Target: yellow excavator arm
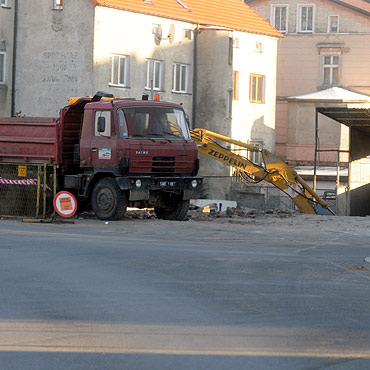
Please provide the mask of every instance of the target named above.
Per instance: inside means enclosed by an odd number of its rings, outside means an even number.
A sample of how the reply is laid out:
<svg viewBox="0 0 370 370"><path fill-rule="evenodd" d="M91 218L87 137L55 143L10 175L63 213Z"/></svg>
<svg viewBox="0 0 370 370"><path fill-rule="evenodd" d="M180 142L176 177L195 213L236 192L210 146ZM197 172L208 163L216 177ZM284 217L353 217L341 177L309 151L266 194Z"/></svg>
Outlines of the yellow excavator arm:
<svg viewBox="0 0 370 370"><path fill-rule="evenodd" d="M304 181L295 170L277 158L266 149L261 150L256 146L249 144L203 129L195 129L191 131L191 138L197 142L199 152L226 164L238 169L243 178L255 182L263 180L272 184L291 197L293 201L302 212L312 214L316 214L315 205L317 203L334 215L328 204L313 190ZM216 140L232 144L252 152L260 152L262 156L262 165L258 165L239 154L235 153L231 150L220 145Z"/></svg>

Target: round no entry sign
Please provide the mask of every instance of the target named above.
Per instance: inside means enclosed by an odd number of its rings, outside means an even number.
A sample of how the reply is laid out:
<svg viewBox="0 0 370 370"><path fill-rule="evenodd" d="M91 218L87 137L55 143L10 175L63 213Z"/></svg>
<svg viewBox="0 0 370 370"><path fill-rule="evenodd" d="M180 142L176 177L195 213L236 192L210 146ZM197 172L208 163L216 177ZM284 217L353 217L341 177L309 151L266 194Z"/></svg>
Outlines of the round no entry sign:
<svg viewBox="0 0 370 370"><path fill-rule="evenodd" d="M58 193L57 193L55 197L54 198L54 208L55 210L60 216L68 218L73 216L77 210L77 202L74 196L70 193L66 191L62 191Z"/></svg>

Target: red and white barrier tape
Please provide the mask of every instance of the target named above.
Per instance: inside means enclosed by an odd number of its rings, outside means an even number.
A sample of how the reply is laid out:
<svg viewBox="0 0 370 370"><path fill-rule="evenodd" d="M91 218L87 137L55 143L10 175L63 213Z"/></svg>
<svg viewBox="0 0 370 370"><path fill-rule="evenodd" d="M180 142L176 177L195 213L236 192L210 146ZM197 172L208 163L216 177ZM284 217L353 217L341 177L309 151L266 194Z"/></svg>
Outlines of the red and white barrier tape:
<svg viewBox="0 0 370 370"><path fill-rule="evenodd" d="M1 177L0 178L0 184L17 185L32 185L37 186L37 179L16 180L5 179ZM50 190L52 189L47 185L46 186L48 190ZM43 186L43 184L40 185Z"/></svg>

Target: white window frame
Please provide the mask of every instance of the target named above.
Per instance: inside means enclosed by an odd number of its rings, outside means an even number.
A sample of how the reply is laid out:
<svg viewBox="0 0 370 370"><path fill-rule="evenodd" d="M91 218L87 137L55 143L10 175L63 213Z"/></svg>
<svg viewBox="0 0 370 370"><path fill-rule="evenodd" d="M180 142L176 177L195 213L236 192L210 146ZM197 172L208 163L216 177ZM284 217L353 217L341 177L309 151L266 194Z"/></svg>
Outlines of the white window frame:
<svg viewBox="0 0 370 370"><path fill-rule="evenodd" d="M321 85L324 86L335 86L339 85L340 81L341 65L341 53L339 52L324 52L320 54L321 58ZM339 62L338 60L338 64L325 64L325 57L330 57L332 61L333 56L338 56ZM333 71L336 67L338 70L338 82L334 83L333 82ZM329 69L330 70L330 74L329 83L325 83L325 69Z"/></svg>
<svg viewBox="0 0 370 370"><path fill-rule="evenodd" d="M180 63L173 63L173 75L172 92L181 93L187 93L189 89L188 88L189 75L190 67L188 64ZM177 86L177 81L179 81L178 85L180 86ZM185 72L185 76L183 75Z"/></svg>
<svg viewBox="0 0 370 370"><path fill-rule="evenodd" d="M64 0L53 0L53 9L56 10L63 10L63 4Z"/></svg>
<svg viewBox="0 0 370 370"><path fill-rule="evenodd" d="M112 54L110 55L111 59L111 75L110 79L109 86L118 87L128 87L129 85L129 56L125 55L116 54ZM122 63L124 66L124 75L122 79L121 76L121 67Z"/></svg>
<svg viewBox="0 0 370 370"><path fill-rule="evenodd" d="M339 15L329 15L328 18L328 28L327 32L332 34L337 33L339 33ZM336 31L332 31L331 28L331 23L332 25L331 19L333 18L337 18L337 29Z"/></svg>
<svg viewBox="0 0 370 370"><path fill-rule="evenodd" d="M271 6L271 14L272 24L279 32L283 33L287 33L288 31L288 22L289 6L286 4L274 4L272 5ZM276 25L276 10L279 8L285 8L286 10L286 11L285 30L277 28Z"/></svg>
<svg viewBox="0 0 370 370"><path fill-rule="evenodd" d="M298 26L297 32L300 33L314 33L315 25L315 4L299 4L298 6L297 13L298 11L297 18L297 28ZM310 30L306 28L307 29L302 29L302 10L305 8L312 8L312 29Z"/></svg>
<svg viewBox="0 0 370 370"><path fill-rule="evenodd" d="M0 85L4 85L6 82L6 77L7 59L7 55L6 51L0 51L0 55L3 59L3 70L0 70Z"/></svg>
<svg viewBox="0 0 370 370"><path fill-rule="evenodd" d="M2 6L0 7L6 8L10 8L10 0L1 0L0 5Z"/></svg>
<svg viewBox="0 0 370 370"><path fill-rule="evenodd" d="M155 59L147 59L146 64L146 84L145 89L149 89L149 91L152 87L151 84L151 80L153 80L153 90L156 91L163 91L163 85L164 65L164 61ZM156 74L154 72L156 68L159 68L158 72L158 78L156 78Z"/></svg>

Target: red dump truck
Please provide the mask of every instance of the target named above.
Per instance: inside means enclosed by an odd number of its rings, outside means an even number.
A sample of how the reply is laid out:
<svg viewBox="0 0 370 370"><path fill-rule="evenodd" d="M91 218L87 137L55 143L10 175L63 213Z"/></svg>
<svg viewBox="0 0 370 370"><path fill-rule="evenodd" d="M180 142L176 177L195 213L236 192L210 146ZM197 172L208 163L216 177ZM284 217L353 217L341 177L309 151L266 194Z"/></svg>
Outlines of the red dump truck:
<svg viewBox="0 0 370 370"><path fill-rule="evenodd" d="M199 197L203 179L197 176L199 165L197 145L191 138L186 116L181 105L157 101L114 98L110 93L98 92L95 96L70 99L70 104L61 109L59 118L0 118L0 163L7 163L16 165L46 163L56 165L56 190L66 190L75 195L79 204L90 205L98 218L105 220L116 220L122 218L127 206L142 208L147 207L153 208L158 218L174 220L185 220L189 206L189 200Z"/></svg>

